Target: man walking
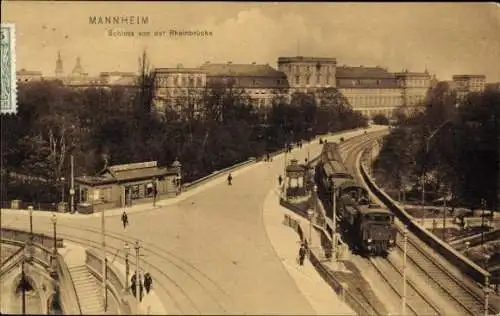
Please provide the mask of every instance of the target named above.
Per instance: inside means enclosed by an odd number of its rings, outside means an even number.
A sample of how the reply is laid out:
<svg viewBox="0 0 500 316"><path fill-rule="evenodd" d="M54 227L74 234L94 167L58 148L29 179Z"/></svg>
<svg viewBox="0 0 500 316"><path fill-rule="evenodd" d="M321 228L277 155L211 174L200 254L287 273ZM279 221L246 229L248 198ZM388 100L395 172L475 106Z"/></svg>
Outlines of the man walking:
<svg viewBox="0 0 500 316"><path fill-rule="evenodd" d="M300 248L299 251L299 264L302 266L303 265L306 253L306 249L303 243L302 243Z"/></svg>
<svg viewBox="0 0 500 316"><path fill-rule="evenodd" d="M152 280L151 276L148 271L144 276L144 285L146 292L147 295L151 289L152 284Z"/></svg>
<svg viewBox="0 0 500 316"><path fill-rule="evenodd" d="M279 185L280 187L283 181L283 179L281 175L279 175L278 179Z"/></svg>
<svg viewBox="0 0 500 316"><path fill-rule="evenodd" d="M126 212L127 211L123 211L122 218L121 217L122 221L124 227L125 229L128 224L128 216Z"/></svg>
<svg viewBox="0 0 500 316"><path fill-rule="evenodd" d="M230 172L227 178L228 184L228 185L232 185L232 176Z"/></svg>

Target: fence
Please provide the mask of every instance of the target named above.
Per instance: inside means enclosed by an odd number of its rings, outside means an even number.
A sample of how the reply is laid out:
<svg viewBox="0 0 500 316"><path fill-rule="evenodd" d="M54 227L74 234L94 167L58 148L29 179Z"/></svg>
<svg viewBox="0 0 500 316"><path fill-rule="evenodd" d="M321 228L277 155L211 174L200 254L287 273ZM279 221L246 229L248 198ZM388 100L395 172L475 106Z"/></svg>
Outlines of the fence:
<svg viewBox="0 0 500 316"><path fill-rule="evenodd" d="M31 236L30 232L26 232L26 231L8 228L0 228L0 235L2 239L6 239L18 241L22 242L26 242L30 240L30 236ZM54 242L54 238L46 235L37 233L33 233L33 242L42 246L49 249L53 248ZM64 246L62 238L56 238L56 244L57 248L63 248Z"/></svg>

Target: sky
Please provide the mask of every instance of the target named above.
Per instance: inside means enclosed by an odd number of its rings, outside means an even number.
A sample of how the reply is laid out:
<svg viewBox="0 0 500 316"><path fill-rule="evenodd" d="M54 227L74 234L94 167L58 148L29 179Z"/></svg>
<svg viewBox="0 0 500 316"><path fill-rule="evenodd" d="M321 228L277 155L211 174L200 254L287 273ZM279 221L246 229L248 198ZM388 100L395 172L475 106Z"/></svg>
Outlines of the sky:
<svg viewBox="0 0 500 316"><path fill-rule="evenodd" d="M500 81L500 5L493 3L320 3L236 2L124 2L2 1L1 23L14 23L16 27L16 49L17 69L40 70L45 75L54 75L57 52L61 52L66 74L72 70L78 56L85 71L92 75L105 71L138 71L138 56L146 48L152 67L174 67L180 63L185 67L196 67L205 62L267 63L276 68L278 56L336 57L338 65L363 66L382 66L391 71L423 71L427 69L441 80L449 80L453 74L485 74L488 82ZM90 16L147 16L148 24L97 25L89 23ZM212 36L194 36L172 37L168 35L170 29L212 32ZM167 36L138 36L139 31L166 31ZM108 36L109 30L134 32L134 36Z"/></svg>

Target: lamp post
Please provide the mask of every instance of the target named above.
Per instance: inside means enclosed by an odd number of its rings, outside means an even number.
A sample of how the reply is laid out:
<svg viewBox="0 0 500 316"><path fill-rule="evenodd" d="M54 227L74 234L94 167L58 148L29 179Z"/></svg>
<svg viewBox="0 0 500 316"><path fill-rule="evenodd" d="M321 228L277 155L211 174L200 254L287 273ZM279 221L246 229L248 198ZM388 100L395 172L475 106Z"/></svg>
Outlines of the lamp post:
<svg viewBox="0 0 500 316"><path fill-rule="evenodd" d="M337 254L336 253L337 245L336 224L336 189L335 184L330 177L330 181L332 190L332 204L333 208L332 225L332 262L336 262L337 257L336 259Z"/></svg>
<svg viewBox="0 0 500 316"><path fill-rule="evenodd" d="M446 230L446 226L447 208L447 201L448 197L450 194L450 190L447 190L446 192L446 196L444 197L443 216L443 241L446 242L447 237Z"/></svg>
<svg viewBox="0 0 500 316"><path fill-rule="evenodd" d="M130 247L127 242L126 242L124 246L125 254L125 290L128 291L129 286L128 281L129 283L129 275L130 271L128 256L129 258Z"/></svg>
<svg viewBox="0 0 500 316"><path fill-rule="evenodd" d="M57 233L56 229L57 221L57 217L55 213L53 213L51 219L53 226L53 255L55 256L57 253Z"/></svg>
<svg viewBox="0 0 500 316"><path fill-rule="evenodd" d="M481 218L482 216L481 223L481 245L484 246L485 232L485 213L486 205L486 201L483 197L483 199L481 199L481 203L482 213Z"/></svg>
<svg viewBox="0 0 500 316"><path fill-rule="evenodd" d="M28 206L29 214L30 231L30 237L29 239L31 243L33 240L33 206Z"/></svg>
<svg viewBox="0 0 500 316"><path fill-rule="evenodd" d="M403 285L402 306L402 315L404 316L406 313L406 297L407 287L406 272L406 268L407 262L406 264L407 258L407 239L408 231L406 225L403 230L404 245L403 254Z"/></svg>
<svg viewBox="0 0 500 316"><path fill-rule="evenodd" d="M65 199L65 195L64 184L65 178L63 177L60 178L61 184L61 202L64 203Z"/></svg>
<svg viewBox="0 0 500 316"><path fill-rule="evenodd" d="M424 161L422 171L422 198L421 196L422 202L422 210L421 223L423 227L425 216L425 173L426 175L425 168L426 161L428 154L429 150L430 142L437 134L442 128L451 122L452 121L448 120L444 122L437 128L436 128L426 140L425 149Z"/></svg>
<svg viewBox="0 0 500 316"><path fill-rule="evenodd" d="M312 222L314 211L310 210L307 211L307 212L309 220L309 249L312 245Z"/></svg>
<svg viewBox="0 0 500 316"><path fill-rule="evenodd" d="M107 309L107 258L106 254L105 233L105 223L104 208L101 208L101 239L102 261L102 290L103 302L104 310L106 313Z"/></svg>
<svg viewBox="0 0 500 316"><path fill-rule="evenodd" d="M489 284L489 280L487 277L484 287L484 294L485 292L484 301L484 315L487 316L488 316L489 312L489 297L491 290Z"/></svg>

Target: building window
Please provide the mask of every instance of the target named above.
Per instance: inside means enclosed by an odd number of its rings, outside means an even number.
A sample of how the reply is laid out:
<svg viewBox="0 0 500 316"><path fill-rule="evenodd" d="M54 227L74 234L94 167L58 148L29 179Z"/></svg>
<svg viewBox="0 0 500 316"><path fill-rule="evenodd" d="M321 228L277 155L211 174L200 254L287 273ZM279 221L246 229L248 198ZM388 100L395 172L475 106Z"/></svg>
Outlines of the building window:
<svg viewBox="0 0 500 316"><path fill-rule="evenodd" d="M300 76L296 76L295 79L297 80L295 80L297 85L300 84Z"/></svg>
<svg viewBox="0 0 500 316"><path fill-rule="evenodd" d="M189 85L190 87L194 87L194 78L189 78Z"/></svg>
<svg viewBox="0 0 500 316"><path fill-rule="evenodd" d="M182 81L183 86L187 86L188 82L187 83L187 79L188 78L184 77L183 76Z"/></svg>
<svg viewBox="0 0 500 316"><path fill-rule="evenodd" d="M181 80L180 76L177 76L176 81L177 86L180 86L181 84Z"/></svg>
<svg viewBox="0 0 500 316"><path fill-rule="evenodd" d="M295 68L296 72L300 72L300 67L297 65Z"/></svg>
<svg viewBox="0 0 500 316"><path fill-rule="evenodd" d="M306 78L306 84L309 85L310 83L310 78L309 74Z"/></svg>
<svg viewBox="0 0 500 316"><path fill-rule="evenodd" d="M253 86L256 86L257 82L254 78L252 82Z"/></svg>
<svg viewBox="0 0 500 316"><path fill-rule="evenodd" d="M330 84L330 79L331 79L329 75L327 78L327 84Z"/></svg>
<svg viewBox="0 0 500 316"><path fill-rule="evenodd" d="M320 84L321 78L321 77L319 74L316 79L317 84Z"/></svg>

